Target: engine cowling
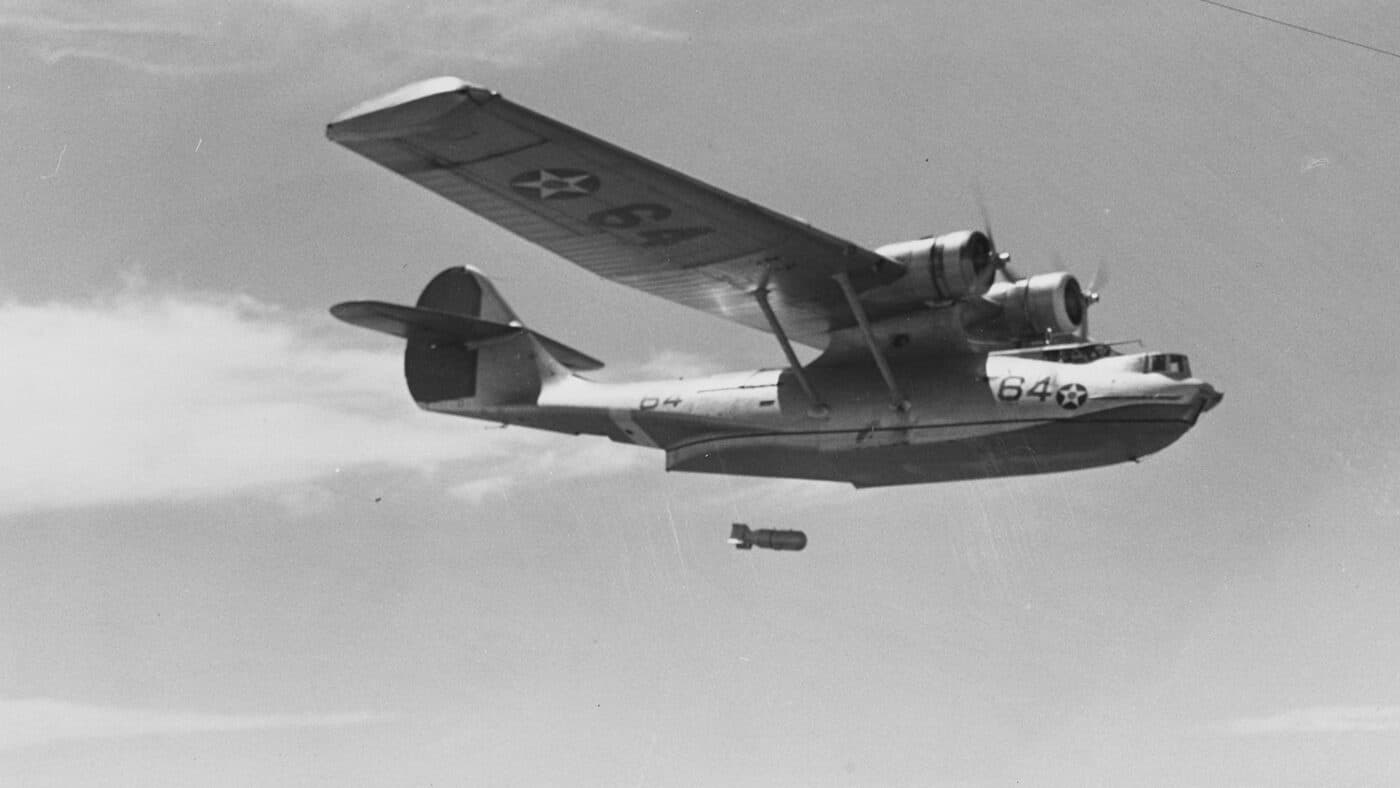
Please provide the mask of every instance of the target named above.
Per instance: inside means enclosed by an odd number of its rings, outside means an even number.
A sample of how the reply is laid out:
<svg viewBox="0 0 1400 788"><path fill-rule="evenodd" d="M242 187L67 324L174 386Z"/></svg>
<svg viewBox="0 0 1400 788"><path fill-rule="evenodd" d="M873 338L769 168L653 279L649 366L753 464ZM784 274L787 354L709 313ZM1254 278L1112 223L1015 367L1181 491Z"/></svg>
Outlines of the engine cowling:
<svg viewBox="0 0 1400 788"><path fill-rule="evenodd" d="M1072 334L1083 324L1087 303L1087 299L1077 279L1069 273L1060 272L1038 275L1009 284L999 285L985 296L1002 307L1001 319L1005 328L1015 336L1036 337Z"/></svg>
<svg viewBox="0 0 1400 788"><path fill-rule="evenodd" d="M949 301L986 292L993 278L989 268L995 264L992 243L982 231L966 230L934 237L895 243L877 248L877 253L896 261L906 268L907 274L894 284L903 296L924 300Z"/></svg>

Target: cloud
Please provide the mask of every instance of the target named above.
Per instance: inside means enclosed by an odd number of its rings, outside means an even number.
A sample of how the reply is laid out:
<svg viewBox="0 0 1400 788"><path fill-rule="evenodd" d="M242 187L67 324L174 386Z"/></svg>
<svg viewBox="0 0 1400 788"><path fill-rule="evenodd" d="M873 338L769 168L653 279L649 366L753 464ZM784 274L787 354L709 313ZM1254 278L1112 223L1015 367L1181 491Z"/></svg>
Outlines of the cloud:
<svg viewBox="0 0 1400 788"><path fill-rule="evenodd" d="M0 366L10 384L0 388L0 435L5 435L5 451L0 453L0 516L46 509L222 495L266 488L298 509L315 510L317 502L289 489L353 467L385 466L435 471L445 463L464 463L485 478L529 472L612 473L632 467L633 460L608 459L638 450L585 438L566 438L532 430L504 429L417 410L403 385L400 355L388 338L360 336L323 313L291 313L246 297L187 293L157 294L137 286L120 295L91 301L26 304L0 301ZM515 458L536 454L548 459L522 464Z"/></svg>
<svg viewBox="0 0 1400 788"><path fill-rule="evenodd" d="M561 3L544 0L487 0L470 3L436 0L404 6L366 0L266 0L257 4L163 0L99 4L22 0L0 5L0 39L9 38L48 63L77 59L96 60L153 75L186 76L265 69L309 59L340 69L351 62L380 69L393 64L472 60L506 67L543 61L598 40L641 44L684 40L682 32L646 23L645 19L657 4L631 0Z"/></svg>
<svg viewBox="0 0 1400 788"><path fill-rule="evenodd" d="M622 445L591 439L565 449L556 448L521 454L504 460L491 474L462 483L450 489L449 494L476 504L493 497L506 497L519 485L530 485L596 476L626 473L647 466L660 468L663 461L657 452L638 447Z"/></svg>
<svg viewBox="0 0 1400 788"><path fill-rule="evenodd" d="M258 70L261 66L253 61L236 61L199 64L164 63L132 56L126 56L114 51L96 48L84 49L71 47L53 48L38 47L34 52L43 61L51 64L69 60L89 60L98 61L154 76L177 76L188 77L204 75L239 73Z"/></svg>
<svg viewBox="0 0 1400 788"><path fill-rule="evenodd" d="M1305 733L1383 733L1400 731L1400 706L1319 706L1292 710L1268 716L1236 719L1225 724L1226 732L1236 735L1255 735Z"/></svg>
<svg viewBox="0 0 1400 788"><path fill-rule="evenodd" d="M366 724L386 720L385 716L365 713L317 714L225 715L93 706L45 698L0 699L0 750L10 750L63 741L155 735L178 735L210 732L253 731L308 727L335 727Z"/></svg>
<svg viewBox="0 0 1400 788"><path fill-rule="evenodd" d="M139 36L193 36L198 34L197 29L137 20L105 20L93 18L79 18L5 13L0 15L0 29L35 35L100 34ZM52 9L52 4L43 4L43 8ZM41 7L35 4L36 11Z"/></svg>

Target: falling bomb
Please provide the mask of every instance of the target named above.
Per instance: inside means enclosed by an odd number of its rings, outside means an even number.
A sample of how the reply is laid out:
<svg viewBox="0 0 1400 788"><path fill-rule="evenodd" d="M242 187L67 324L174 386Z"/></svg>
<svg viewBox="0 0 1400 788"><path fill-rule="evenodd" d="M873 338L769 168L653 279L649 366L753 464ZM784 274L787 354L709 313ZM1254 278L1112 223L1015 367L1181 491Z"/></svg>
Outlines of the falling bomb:
<svg viewBox="0 0 1400 788"><path fill-rule="evenodd" d="M790 551L799 551L805 548L808 541L804 532L792 530L772 530L768 529L752 530L745 524L735 523L728 541L738 549L747 550L757 547L767 549Z"/></svg>

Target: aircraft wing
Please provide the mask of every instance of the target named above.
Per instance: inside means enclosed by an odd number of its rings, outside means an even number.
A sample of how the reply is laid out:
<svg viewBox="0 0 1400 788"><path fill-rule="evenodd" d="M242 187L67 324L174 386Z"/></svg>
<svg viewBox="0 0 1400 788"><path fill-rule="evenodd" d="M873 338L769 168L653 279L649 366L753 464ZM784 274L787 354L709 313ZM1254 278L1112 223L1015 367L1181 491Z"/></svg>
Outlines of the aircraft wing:
<svg viewBox="0 0 1400 788"><path fill-rule="evenodd" d="M846 272L857 292L891 282L901 274L899 266L874 252L706 184L515 104L494 92L454 78L444 77L416 83L351 109L328 126L327 135L332 140L408 178L504 228L606 278L762 331L771 329L753 293L767 280L771 306L790 339L824 347L829 333L856 324L833 274Z"/></svg>

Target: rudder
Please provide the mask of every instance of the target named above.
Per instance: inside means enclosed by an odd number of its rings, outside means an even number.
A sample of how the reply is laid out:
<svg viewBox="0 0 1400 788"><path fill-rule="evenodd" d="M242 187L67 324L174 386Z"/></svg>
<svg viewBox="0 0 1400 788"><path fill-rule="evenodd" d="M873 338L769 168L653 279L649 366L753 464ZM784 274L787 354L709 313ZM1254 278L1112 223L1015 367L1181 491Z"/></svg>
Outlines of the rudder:
<svg viewBox="0 0 1400 788"><path fill-rule="evenodd" d="M454 400L471 400L480 405L533 404L537 400L542 381L534 341L524 332L474 346L431 336L409 336L405 354L405 375L411 395L420 404ZM416 304L418 308L466 316L502 324L519 325L514 314L486 277L473 269L458 267L440 272L423 290Z"/></svg>

